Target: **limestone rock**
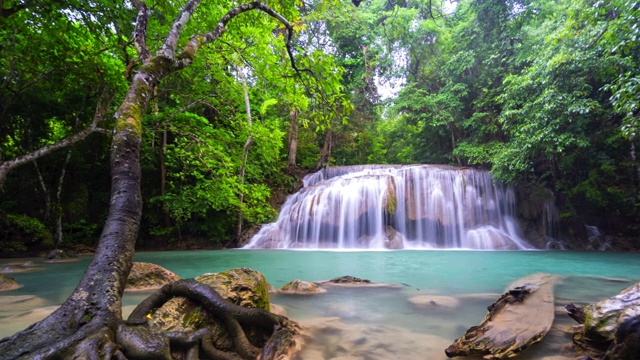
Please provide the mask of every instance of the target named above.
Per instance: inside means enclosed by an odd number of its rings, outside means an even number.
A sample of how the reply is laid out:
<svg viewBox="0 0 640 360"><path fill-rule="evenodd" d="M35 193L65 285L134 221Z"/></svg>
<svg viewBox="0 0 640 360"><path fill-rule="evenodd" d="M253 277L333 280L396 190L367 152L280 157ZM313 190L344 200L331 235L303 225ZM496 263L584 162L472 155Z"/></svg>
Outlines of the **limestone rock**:
<svg viewBox="0 0 640 360"><path fill-rule="evenodd" d="M4 275L0 274L0 291L4 291L13 290L19 288L20 288L20 286L14 278L8 277Z"/></svg>
<svg viewBox="0 0 640 360"><path fill-rule="evenodd" d="M408 298L408 301L417 307L421 309L434 310L434 311L446 309L447 310L458 308L460 304L460 302L457 298L448 296L434 295L419 295Z"/></svg>
<svg viewBox="0 0 640 360"><path fill-rule="evenodd" d="M25 262L14 262L6 264L0 268L0 273L6 274L9 273L17 273L38 270L42 269L36 265L33 261L27 261Z"/></svg>
<svg viewBox="0 0 640 360"><path fill-rule="evenodd" d="M158 265L144 262L134 262L127 281L126 291L147 290L157 289L166 284L179 280L181 278L174 273Z"/></svg>
<svg viewBox="0 0 640 360"><path fill-rule="evenodd" d="M404 240L402 235L396 230L392 226L387 226L385 233L386 234L385 245L386 248L394 250L397 249L404 249Z"/></svg>
<svg viewBox="0 0 640 360"><path fill-rule="evenodd" d="M640 315L640 282L627 288L617 295L607 299L585 306L582 309L586 316L584 324L583 334L587 340L599 342L612 342L615 336L616 329L626 320Z"/></svg>
<svg viewBox="0 0 640 360"><path fill-rule="evenodd" d="M218 273L209 273L196 277L197 281L210 285L225 299L237 305L248 307L258 307L269 311L270 307L268 291L269 286L264 276L260 272L246 268L237 268ZM174 298L164 305L153 314L150 323L152 324L151 328L157 331L193 331L207 326L213 329L214 336L219 339L215 342L218 348L232 348L232 341L226 336L226 332L222 327L217 325L215 320L197 305L183 298Z"/></svg>
<svg viewBox="0 0 640 360"><path fill-rule="evenodd" d="M570 304L565 307L570 316L583 325L575 327L573 342L591 356L597 358L602 356L609 347L617 349L610 354L623 353L629 349L635 348L634 339L639 336L640 329L634 330L634 327L640 327L640 303L640 283L636 283L622 291L620 294L580 308ZM627 359L617 355L608 357L609 351L604 359Z"/></svg>
<svg viewBox="0 0 640 360"><path fill-rule="evenodd" d="M367 279L362 279L357 277L346 275L348 276L342 276L331 279L332 280L327 281L328 283L341 284L369 284L372 282L371 281Z"/></svg>
<svg viewBox="0 0 640 360"><path fill-rule="evenodd" d="M270 312L269 294L268 293L269 285L262 273L248 268L235 268L219 273L208 273L194 278L198 281L212 286L222 297L239 306L261 308Z"/></svg>
<svg viewBox="0 0 640 360"><path fill-rule="evenodd" d="M326 290L314 283L296 279L291 281L283 286L280 291L285 293L300 294L313 294L322 293L326 292Z"/></svg>

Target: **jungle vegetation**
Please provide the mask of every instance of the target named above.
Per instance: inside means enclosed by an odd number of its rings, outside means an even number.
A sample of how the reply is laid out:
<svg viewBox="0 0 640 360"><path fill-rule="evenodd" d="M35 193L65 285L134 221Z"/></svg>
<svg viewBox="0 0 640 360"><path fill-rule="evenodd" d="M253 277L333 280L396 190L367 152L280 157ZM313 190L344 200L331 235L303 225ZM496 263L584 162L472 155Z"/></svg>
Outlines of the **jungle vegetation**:
<svg viewBox="0 0 640 360"><path fill-rule="evenodd" d="M302 175L325 166L377 163L443 163L488 169L502 182L550 189L555 194L562 219L597 225L608 232L637 237L640 220L640 44L640 3L633 0L459 0L373 0L359 2L307 0L270 3L289 25L250 11L229 22L220 38L199 48L189 65L155 78L144 107L128 110L139 113L140 158L142 215L135 241L138 248L172 248L234 246L244 231L274 218L285 195L295 190ZM0 254L21 255L56 247L96 246L109 212L111 190L111 145L119 129L116 115L138 73L157 71L144 62L165 50L165 40L187 0L111 1L3 0L0 7ZM193 34L208 33L236 2L202 1L173 48L184 49ZM148 14L144 43L139 30L139 4L145 4Z"/></svg>

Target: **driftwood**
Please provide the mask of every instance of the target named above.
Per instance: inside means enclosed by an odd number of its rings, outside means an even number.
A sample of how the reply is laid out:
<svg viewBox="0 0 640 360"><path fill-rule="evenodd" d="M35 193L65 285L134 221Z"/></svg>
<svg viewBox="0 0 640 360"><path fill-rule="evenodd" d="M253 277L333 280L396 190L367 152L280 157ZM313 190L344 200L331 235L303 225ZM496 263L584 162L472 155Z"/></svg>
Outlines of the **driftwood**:
<svg viewBox="0 0 640 360"><path fill-rule="evenodd" d="M541 340L550 329L554 318L554 301L553 294L554 276L547 274L535 274L519 280L510 286L508 291L499 298L495 303L488 307L489 312L481 324L470 328L465 335L457 339L444 351L448 357L463 356L483 356L487 359L502 359L515 356L529 346Z"/></svg>

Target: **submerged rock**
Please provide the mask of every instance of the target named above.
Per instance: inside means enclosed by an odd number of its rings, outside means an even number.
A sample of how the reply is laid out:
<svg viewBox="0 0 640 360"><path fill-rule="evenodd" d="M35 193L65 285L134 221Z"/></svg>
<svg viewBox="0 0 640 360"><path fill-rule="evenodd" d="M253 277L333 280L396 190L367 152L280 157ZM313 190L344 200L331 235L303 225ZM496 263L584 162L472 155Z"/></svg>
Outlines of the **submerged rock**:
<svg viewBox="0 0 640 360"><path fill-rule="evenodd" d="M343 276L337 277L327 281L328 283L343 284L368 284L372 283L371 281L367 279L363 279L356 277L346 275L348 276Z"/></svg>
<svg viewBox="0 0 640 360"><path fill-rule="evenodd" d="M8 277L4 275L0 274L0 291L4 291L13 290L19 288L20 288L20 286L14 278Z"/></svg>
<svg viewBox="0 0 640 360"><path fill-rule="evenodd" d="M129 291L158 289L164 285L180 279L180 277L174 273L158 265L144 262L134 262L127 281L127 285L125 290Z"/></svg>
<svg viewBox="0 0 640 360"><path fill-rule="evenodd" d="M408 301L417 307L421 309L433 310L452 309L459 308L460 302L457 298L448 296L434 295L418 295L408 298Z"/></svg>
<svg viewBox="0 0 640 360"><path fill-rule="evenodd" d="M326 292L326 290L314 283L296 279L291 281L283 286L280 291L285 293L300 294L313 294L322 293Z"/></svg>

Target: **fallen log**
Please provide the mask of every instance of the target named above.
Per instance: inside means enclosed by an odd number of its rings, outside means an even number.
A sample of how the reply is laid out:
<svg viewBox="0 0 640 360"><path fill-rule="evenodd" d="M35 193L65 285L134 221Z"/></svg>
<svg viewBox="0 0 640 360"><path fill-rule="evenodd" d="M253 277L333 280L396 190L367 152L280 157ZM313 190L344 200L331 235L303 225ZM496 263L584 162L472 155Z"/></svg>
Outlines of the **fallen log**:
<svg viewBox="0 0 640 360"><path fill-rule="evenodd" d="M547 274L534 274L521 279L510 285L506 293L501 296L495 303L488 307L488 313L480 325L471 327L463 336L455 340L445 351L447 357L466 356L482 356L487 359L503 359L515 356L531 345L540 341L550 329L554 318L554 304L553 289L555 276Z"/></svg>

